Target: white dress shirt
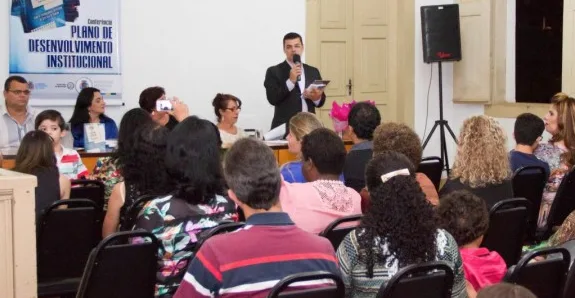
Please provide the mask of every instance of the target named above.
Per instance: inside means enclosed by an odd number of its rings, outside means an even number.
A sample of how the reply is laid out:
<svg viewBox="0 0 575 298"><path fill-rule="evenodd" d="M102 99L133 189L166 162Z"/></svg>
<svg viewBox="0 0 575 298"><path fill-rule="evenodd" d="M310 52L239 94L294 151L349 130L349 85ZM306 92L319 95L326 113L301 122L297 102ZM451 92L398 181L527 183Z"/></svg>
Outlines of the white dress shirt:
<svg viewBox="0 0 575 298"><path fill-rule="evenodd" d="M305 83L305 74L303 64L302 62L302 70L299 83L297 82L300 88L301 94L302 112L308 112L308 108L304 97ZM295 88L295 84L288 78L286 81L286 85L288 89L290 92ZM318 100L312 102L317 106L321 103L321 98ZM290 62L291 61L286 60L286 61L292 68L296 65Z"/></svg>

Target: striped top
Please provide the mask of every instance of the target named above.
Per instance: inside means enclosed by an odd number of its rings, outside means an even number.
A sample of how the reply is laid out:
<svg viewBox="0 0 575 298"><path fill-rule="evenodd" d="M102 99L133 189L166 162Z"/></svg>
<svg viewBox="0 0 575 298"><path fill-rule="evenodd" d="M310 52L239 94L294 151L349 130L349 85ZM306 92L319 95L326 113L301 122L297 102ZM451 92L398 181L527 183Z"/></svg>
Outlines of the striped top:
<svg viewBox="0 0 575 298"><path fill-rule="evenodd" d="M68 178L73 180L77 179L81 179L83 176L87 176L89 173L86 167L83 163L81 158L77 151L66 147L62 146L62 155L54 154L56 155L57 165L60 173Z"/></svg>
<svg viewBox="0 0 575 298"><path fill-rule="evenodd" d="M360 249L357 237L358 230L354 230L346 236L338 248L337 253L338 260L341 267L342 276L346 289L346 297L357 298L362 298L375 297L380 287L385 284L401 269L397 259L392 259L388 258L384 264L375 264L373 271L373 278L367 277L367 270L366 265L359 260ZM466 287L463 268L463 264L456 241L449 233L442 229L438 229L436 236L437 251L436 256L436 260L441 261L446 261L453 270L454 274L454 281L452 291L452 298L463 298L467 297ZM380 243L387 252L387 242Z"/></svg>
<svg viewBox="0 0 575 298"><path fill-rule="evenodd" d="M316 271L327 271L339 275L339 271L334 250L328 240L304 231L295 226L287 214L282 212L266 212L252 215L247 219L245 227L235 232L216 236L206 241L192 261L184 278L174 297L267 297L270 289L279 281L286 276L297 273ZM298 285L298 289L325 285L331 283L330 279L304 282Z"/></svg>

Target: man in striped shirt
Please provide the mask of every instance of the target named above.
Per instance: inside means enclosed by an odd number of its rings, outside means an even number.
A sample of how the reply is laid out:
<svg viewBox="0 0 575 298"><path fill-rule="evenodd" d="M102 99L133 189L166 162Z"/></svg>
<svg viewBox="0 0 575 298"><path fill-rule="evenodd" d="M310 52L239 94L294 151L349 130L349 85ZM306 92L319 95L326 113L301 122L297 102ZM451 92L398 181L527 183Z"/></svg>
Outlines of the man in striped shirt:
<svg viewBox="0 0 575 298"><path fill-rule="evenodd" d="M294 225L287 213L282 212L279 200L281 178L274 154L268 146L261 142L251 138L245 138L237 141L226 154L224 173L230 189L227 194L242 208L246 218L246 226L238 231L212 237L204 243L191 263L185 276L174 297L266 297L272 287L284 277L297 273L317 271L326 271L340 275L334 250L327 239L304 231ZM330 283L330 280L317 280L298 285L298 289L310 287L320 287Z"/></svg>

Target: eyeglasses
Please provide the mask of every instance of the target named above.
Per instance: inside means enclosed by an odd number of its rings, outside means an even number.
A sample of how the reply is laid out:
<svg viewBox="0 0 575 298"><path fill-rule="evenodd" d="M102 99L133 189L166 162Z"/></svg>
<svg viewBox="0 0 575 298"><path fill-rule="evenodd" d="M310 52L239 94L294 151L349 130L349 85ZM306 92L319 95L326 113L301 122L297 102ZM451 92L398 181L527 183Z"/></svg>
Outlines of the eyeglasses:
<svg viewBox="0 0 575 298"><path fill-rule="evenodd" d="M29 90L8 90L8 91L13 93L14 94L18 96L23 94L26 95L30 95L31 91Z"/></svg>
<svg viewBox="0 0 575 298"><path fill-rule="evenodd" d="M231 108L225 108L225 110L228 110L233 112L237 111L241 111L241 107L235 107Z"/></svg>

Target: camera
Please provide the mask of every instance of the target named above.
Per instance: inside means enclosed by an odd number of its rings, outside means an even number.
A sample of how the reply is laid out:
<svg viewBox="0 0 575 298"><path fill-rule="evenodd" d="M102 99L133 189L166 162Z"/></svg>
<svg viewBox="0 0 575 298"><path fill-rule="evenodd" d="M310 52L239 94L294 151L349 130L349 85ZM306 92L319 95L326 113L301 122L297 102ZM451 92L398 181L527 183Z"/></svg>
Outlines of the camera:
<svg viewBox="0 0 575 298"><path fill-rule="evenodd" d="M164 99L166 100L157 100L156 103L156 110L159 111L173 111L173 107L172 102L168 99Z"/></svg>

